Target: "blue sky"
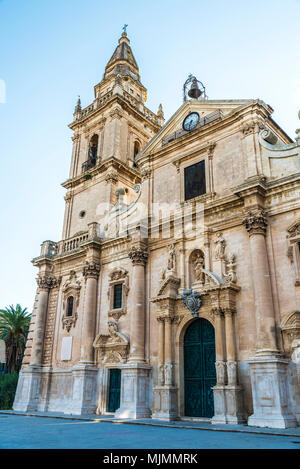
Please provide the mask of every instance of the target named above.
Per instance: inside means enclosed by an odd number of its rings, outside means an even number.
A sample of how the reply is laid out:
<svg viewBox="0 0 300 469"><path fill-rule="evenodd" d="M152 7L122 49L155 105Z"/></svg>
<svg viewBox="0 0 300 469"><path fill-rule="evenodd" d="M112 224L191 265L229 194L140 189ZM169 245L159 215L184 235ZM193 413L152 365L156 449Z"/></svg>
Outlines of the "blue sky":
<svg viewBox="0 0 300 469"><path fill-rule="evenodd" d="M162 102L166 118L170 117L182 103L182 86L190 72L205 84L209 99L261 98L274 108L273 117L293 139L300 124L297 117L300 106L300 0L201 0L189 2L182 0L0 0L0 152L2 164L0 192L2 218L1 251L0 308L18 302L31 311L36 287L35 282L36 270L29 261L39 254L41 241L48 239L56 241L61 239L65 191L59 184L67 179L71 153L71 130L66 126L71 122L77 95L81 95L83 107L93 100L93 86L101 80L105 65L114 51L124 23L128 24L128 34L134 54L139 66L143 84L148 88L147 106L155 112Z"/></svg>

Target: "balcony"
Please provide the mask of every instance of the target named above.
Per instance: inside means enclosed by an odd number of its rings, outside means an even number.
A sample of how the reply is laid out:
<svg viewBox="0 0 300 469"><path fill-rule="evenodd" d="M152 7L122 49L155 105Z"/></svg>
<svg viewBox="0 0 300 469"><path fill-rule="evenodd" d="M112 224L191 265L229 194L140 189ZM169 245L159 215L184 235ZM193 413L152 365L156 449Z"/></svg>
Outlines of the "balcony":
<svg viewBox="0 0 300 469"><path fill-rule="evenodd" d="M76 234L76 235L58 242L54 242L49 240L43 242L41 246L41 251L40 256L32 260L35 261L46 257L49 258L56 258L76 251L81 249L83 245L89 242L101 242L100 226L97 222L93 222L88 224L88 230Z"/></svg>
<svg viewBox="0 0 300 469"><path fill-rule="evenodd" d="M93 157L95 158L90 158L83 163L82 166L82 172L85 172L94 167L95 167L97 159L97 158Z"/></svg>

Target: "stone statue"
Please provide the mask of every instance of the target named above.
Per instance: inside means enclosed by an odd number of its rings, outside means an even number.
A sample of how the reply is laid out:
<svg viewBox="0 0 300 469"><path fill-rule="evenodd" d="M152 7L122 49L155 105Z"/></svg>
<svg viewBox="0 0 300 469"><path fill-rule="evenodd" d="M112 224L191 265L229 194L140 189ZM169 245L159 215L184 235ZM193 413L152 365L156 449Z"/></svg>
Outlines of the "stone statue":
<svg viewBox="0 0 300 469"><path fill-rule="evenodd" d="M168 270L176 271L176 255L175 244L171 244L169 247L168 262L167 266Z"/></svg>
<svg viewBox="0 0 300 469"><path fill-rule="evenodd" d="M199 252L198 251L194 260L193 259L193 263L194 275L195 281L200 282L203 284L205 281L205 276L203 272L203 271L205 264L204 256Z"/></svg>
<svg viewBox="0 0 300 469"><path fill-rule="evenodd" d="M225 240L222 236L222 232L217 234L217 238L214 242L216 246L215 251L215 258L216 260L220 260L224 258L225 254Z"/></svg>
<svg viewBox="0 0 300 469"><path fill-rule="evenodd" d="M108 321L108 328L110 337L107 342L109 343L113 342L114 343L118 341L119 341L118 328L118 324L114 321L110 321L112 320Z"/></svg>
<svg viewBox="0 0 300 469"><path fill-rule="evenodd" d="M226 264L227 273L224 275L226 283L227 282L229 282L236 283L237 279L237 278L235 270L236 263L235 262L235 256L234 254L230 254L228 258L228 260Z"/></svg>

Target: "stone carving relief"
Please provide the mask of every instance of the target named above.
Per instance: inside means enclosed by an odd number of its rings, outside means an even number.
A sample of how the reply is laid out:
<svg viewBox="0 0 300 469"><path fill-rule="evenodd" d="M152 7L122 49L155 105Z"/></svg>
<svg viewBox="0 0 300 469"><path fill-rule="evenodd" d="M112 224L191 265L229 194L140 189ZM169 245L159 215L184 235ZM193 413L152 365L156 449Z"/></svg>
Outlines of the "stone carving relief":
<svg viewBox="0 0 300 469"><path fill-rule="evenodd" d="M62 278L57 278L53 276L48 274L49 275L45 274L46 275L39 275L36 280L38 285L39 289L44 290L48 290L55 287L59 286L61 279ZM51 270L53 270L53 265L52 268Z"/></svg>
<svg viewBox="0 0 300 469"><path fill-rule="evenodd" d="M225 268L226 273L224 273L225 284L226 283L235 283L237 282L237 278L235 269L236 265L235 260L235 256L234 254L230 254L228 257L228 260L226 261Z"/></svg>
<svg viewBox="0 0 300 469"><path fill-rule="evenodd" d="M93 345L95 349L96 355L97 364L103 365L125 363L127 360L129 349L129 341L127 337L123 334L119 332L119 328L118 323L112 320L108 320L108 334L99 334L96 338Z"/></svg>
<svg viewBox="0 0 300 469"><path fill-rule="evenodd" d="M285 316L281 322L280 326L283 334L284 347L287 352L291 353L293 348L293 343L300 340L300 310L295 310Z"/></svg>
<svg viewBox="0 0 300 469"><path fill-rule="evenodd" d="M187 290L184 290L181 296L182 296L183 302L187 309L191 312L194 317L198 317L199 315L199 310L201 306L202 302L200 293L191 289Z"/></svg>
<svg viewBox="0 0 300 469"><path fill-rule="evenodd" d="M168 246L168 254L167 267L162 269L160 273L160 284L159 288L158 295L165 293L168 285L169 293L176 295L181 280L177 276L176 271L176 267L177 257L175 245L173 242L172 244Z"/></svg>
<svg viewBox="0 0 300 469"><path fill-rule="evenodd" d="M217 260L224 259L225 255L225 240L223 237L222 233L217 233L217 237L215 241L214 240L215 246L215 259Z"/></svg>
<svg viewBox="0 0 300 469"><path fill-rule="evenodd" d="M71 270L68 278L65 282L62 288L63 308L62 325L63 329L66 328L67 332L70 332L70 328L75 327L78 317L77 310L79 304L81 285L81 281L77 279L76 272L73 270ZM72 296L73 298L73 304L72 315L70 316L67 315L67 308L68 298Z"/></svg>
<svg viewBox="0 0 300 469"><path fill-rule="evenodd" d="M288 242L287 255L292 265L294 271L295 279L295 286L300 286L300 221L298 220L291 225L287 230L287 240Z"/></svg>
<svg viewBox="0 0 300 469"><path fill-rule="evenodd" d="M204 285L205 281L205 273L204 275L203 269L205 269L205 258L203 252L199 249L192 251L189 261L190 284L191 285L195 284L198 285Z"/></svg>
<svg viewBox="0 0 300 469"><path fill-rule="evenodd" d="M215 244L215 259L217 262L217 267L218 273L224 283L237 283L236 268L236 258L235 254L226 252L227 250L226 241L223 236L223 234L219 232L214 242Z"/></svg>
<svg viewBox="0 0 300 469"><path fill-rule="evenodd" d="M111 184L113 185L117 184L118 180L118 174L114 171L109 171L105 177L105 180L107 184Z"/></svg>
<svg viewBox="0 0 300 469"><path fill-rule="evenodd" d="M265 235L266 234L267 224L267 216L265 211L261 209L260 209L253 211L249 211L245 214L245 218L242 221L244 225L250 236L257 234L261 234Z"/></svg>
<svg viewBox="0 0 300 469"><path fill-rule="evenodd" d="M300 221L296 221L298 222L292 224L288 229L288 233L287 237L289 238L293 238L297 236L299 236L300 238Z"/></svg>
<svg viewBox="0 0 300 469"><path fill-rule="evenodd" d="M174 243L169 246L168 261L167 269L172 271L176 271L176 254L175 245Z"/></svg>
<svg viewBox="0 0 300 469"><path fill-rule="evenodd" d="M147 247L142 246L138 245L134 245L129 249L128 253L128 257L132 260L133 265L146 265L148 258L148 251Z"/></svg>

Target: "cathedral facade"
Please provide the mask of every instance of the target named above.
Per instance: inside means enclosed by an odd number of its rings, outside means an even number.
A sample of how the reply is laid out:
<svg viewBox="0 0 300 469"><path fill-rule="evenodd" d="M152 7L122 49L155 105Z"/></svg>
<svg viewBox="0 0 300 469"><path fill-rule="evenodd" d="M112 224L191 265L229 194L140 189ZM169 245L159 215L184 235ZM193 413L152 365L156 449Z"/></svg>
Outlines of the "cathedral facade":
<svg viewBox="0 0 300 469"><path fill-rule="evenodd" d="M32 261L38 269L36 298L13 410L109 415L121 418L148 418L169 420L189 418L209 419L213 423L244 424L284 428L300 424L300 129L294 142L272 118L272 108L259 99L208 100L202 83L190 76L186 83L184 103L166 123L161 104L156 114L145 106L147 91L140 81L139 69L124 31L101 80L94 88L95 100L83 110L79 99L71 123L73 146L69 177L62 185L66 190L62 240L42 242L40 255Z"/></svg>

